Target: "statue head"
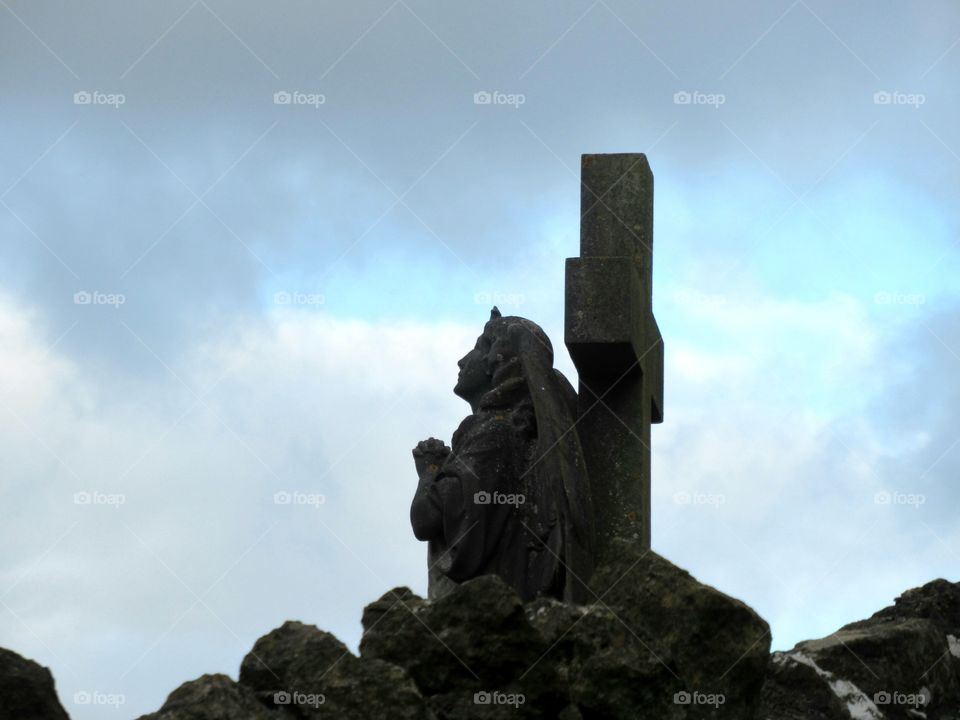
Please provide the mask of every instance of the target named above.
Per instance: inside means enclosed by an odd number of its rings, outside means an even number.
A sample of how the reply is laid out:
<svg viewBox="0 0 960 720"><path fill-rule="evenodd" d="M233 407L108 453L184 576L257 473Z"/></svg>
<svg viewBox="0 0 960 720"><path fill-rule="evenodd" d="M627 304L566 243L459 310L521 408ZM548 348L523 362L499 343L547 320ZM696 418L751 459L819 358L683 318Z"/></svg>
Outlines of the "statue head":
<svg viewBox="0 0 960 720"><path fill-rule="evenodd" d="M543 330L536 324L524 318L513 316L503 317L498 309L494 307L481 335L477 339L475 346L458 363L460 371L454 392L474 406L481 397L502 382L504 376L522 372L520 360L522 354L533 354L548 367L552 367L553 359L552 345Z"/></svg>

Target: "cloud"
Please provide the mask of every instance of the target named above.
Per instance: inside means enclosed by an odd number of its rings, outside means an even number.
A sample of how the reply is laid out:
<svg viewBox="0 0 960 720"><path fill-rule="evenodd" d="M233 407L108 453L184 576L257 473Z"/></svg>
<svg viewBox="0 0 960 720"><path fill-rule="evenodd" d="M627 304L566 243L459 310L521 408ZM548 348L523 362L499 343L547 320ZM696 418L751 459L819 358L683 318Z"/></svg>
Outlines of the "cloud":
<svg viewBox="0 0 960 720"><path fill-rule="evenodd" d="M1 185L0 230L7 239L0 279L10 290L34 297L68 327L77 316L68 299L80 288L126 293L128 323L165 356L197 328L197 318L216 324L216 310L252 311L264 286L304 279L347 282L392 250L426 262L437 285L450 268L484 278L517 265L516 248L540 240L530 232L560 217L576 245L577 156L584 151L648 150L658 181L658 248L683 247L683 271L697 268L690 255L750 263L758 236L800 195L821 218L774 230L780 241L761 243L783 263L777 282L823 284L852 276L845 266L817 269L824 252L852 253L863 267L870 247L847 246L846 225L836 221L863 176L898 182L891 193L868 195L847 221L863 224L899 196L911 200L903 215L941 217L957 168L948 148L960 146L947 118L953 54L937 59L955 38L946 30L957 10L945 2L930 11L944 19L933 28L893 3L871 21L840 7L828 13L802 4L758 13L748 2L713 7L596 5L588 11L574 3L540 4L542 22L530 23L532 8L499 7L495 13L364 2L336 9L288 1L269 13L255 3L184 2L131 14L128 3L101 0L80 11L36 4L16 10L22 20L0 28L3 51L18 72L2 79L13 111L0 145L9 161ZM92 353L129 373L144 370L137 349L104 325L90 345L67 344L76 355ZM871 98L879 86L911 89L910 75L931 100L921 108L876 106ZM474 105L475 91L523 92L528 99L520 109ZM73 104L76 91L122 92L127 100L120 108ZM276 105L274 92L298 90L325 94L322 107ZM724 92L722 108L676 104L675 92ZM887 27L897 27L899 63L890 63ZM907 223L919 236L942 228L933 220L930 227ZM709 215L709 229L689 221ZM669 200L685 193L683 211Z"/></svg>
<svg viewBox="0 0 960 720"><path fill-rule="evenodd" d="M960 342L948 319L956 314L953 305L936 312L914 309L911 322L893 327L864 303L840 294L818 303L797 303L764 296L697 303L684 294L684 309L711 330L709 345L676 344L667 352L668 411L665 424L654 429L653 546L706 582L747 601L771 623L774 647L787 649L800 640L827 634L843 624L867 616L906 589L940 576L954 579L958 537L948 517L956 502L952 478L957 469L955 403L940 404L937 387L950 388L957 358L943 346L937 353L935 331L947 344ZM905 411L908 396L918 411Z"/></svg>
<svg viewBox="0 0 960 720"><path fill-rule="evenodd" d="M64 699L81 689L123 693L133 713L148 710L181 681L210 670L232 673L256 637L289 617L317 623L356 644L360 608L392 586L404 584L425 592L424 549L410 534L405 510L415 482L408 452L416 440L433 435L448 439L467 407L450 393L457 359L479 329L454 323L380 322L342 319L317 309L279 308L259 318L238 316L218 334L188 349L162 374L117 387L64 355L40 312L6 296L0 306L3 452L9 459L10 501L18 510L4 529L4 543L13 550L2 574L12 626L10 645L53 666ZM863 305L841 295L811 306L758 296L726 306L690 303L684 294L686 312L713 326L722 349L715 352L680 345L668 351L669 418L654 430L654 548L706 581L750 602L771 622L778 648L869 613L885 598L949 570L955 533L934 509L876 500L879 493L918 493L899 471L942 448L927 443L886 449L883 434L900 431L882 417L864 422L861 407L803 400L808 392L824 399L874 373L873 394L855 393L872 407L902 376L885 374L884 351L901 337L883 337ZM949 487L949 455L921 490L932 499ZM824 347L783 368L778 338L789 338L790 347ZM927 522L934 553L911 534ZM945 428L930 423L922 428L932 438L945 438ZM75 662L86 655L102 658L92 668ZM945 355L937 372L952 369Z"/></svg>
<svg viewBox="0 0 960 720"><path fill-rule="evenodd" d="M52 665L62 690L126 688L132 705L152 710L179 681L213 670L233 671L256 637L290 616L313 621L355 642L360 608L391 585L423 583L423 549L408 533L409 449L421 436L450 434L465 409L450 393L456 360L493 304L540 321L554 340L560 367L572 371L561 345L563 258L577 253L580 152L647 151L657 179L655 309L667 343L666 423L654 429L654 537L667 556L759 608L782 646L868 614L901 590L954 568L950 484L955 474L953 332L958 134L956 127L957 6L943 0L921 14L884 2L866 17L855 8L795 5L551 2L465 6L360 2L331 7L291 0L272 5L216 0L149 5L102 0L79 7L34 3L0 10L0 85L6 99L0 175L0 441L14 521L5 527L7 596L9 644ZM276 507L275 491L311 493L319 485L325 505ZM874 502L877 492L918 492L931 499L922 507ZM123 105L76 104L75 92L123 93ZM481 91L523 94L523 105L475 105ZM323 104L276 104L277 91L324 94ZM876 103L877 91L924 95L923 104ZM123 304L75 302L77 292L123 296ZM677 491L700 492L715 503L677 505ZM276 303L276 293L323 297L323 302ZM74 492L103 493L76 506ZM123 505L92 502L121 494Z"/></svg>
<svg viewBox="0 0 960 720"><path fill-rule="evenodd" d="M195 348L167 370L167 380L148 379L120 390L63 357L36 320L38 314L6 298L0 307L2 422L0 426L10 507L17 509L4 525L4 543L12 550L2 575L9 615L8 645L52 664L64 699L83 689L126 694L130 712L147 711L180 682L211 669L234 673L240 658L264 631L293 616L315 622L356 644L361 607L395 585L410 584L425 592L425 548L411 536L405 511L416 483L409 448L428 435L448 436L467 409L450 391L456 375L456 360L472 343L475 330L452 324L346 322L322 313L279 311L258 322L245 322ZM95 665L79 664L77 657L99 657Z"/></svg>

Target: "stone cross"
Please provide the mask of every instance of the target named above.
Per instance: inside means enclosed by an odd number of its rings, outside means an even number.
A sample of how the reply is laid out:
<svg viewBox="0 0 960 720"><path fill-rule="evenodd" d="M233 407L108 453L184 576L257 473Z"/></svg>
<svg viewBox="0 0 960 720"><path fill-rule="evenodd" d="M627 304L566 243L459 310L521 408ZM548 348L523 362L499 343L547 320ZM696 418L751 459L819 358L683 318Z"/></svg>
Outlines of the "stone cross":
<svg viewBox="0 0 960 720"><path fill-rule="evenodd" d="M588 471L595 517L596 555L602 559L613 537L638 538L649 547L651 535L650 506L651 459L650 424L662 422L663 394L663 343L652 309L653 177L645 154L600 154L581 157L581 216L580 257L567 259L566 273L565 341L579 375L579 431Z"/></svg>

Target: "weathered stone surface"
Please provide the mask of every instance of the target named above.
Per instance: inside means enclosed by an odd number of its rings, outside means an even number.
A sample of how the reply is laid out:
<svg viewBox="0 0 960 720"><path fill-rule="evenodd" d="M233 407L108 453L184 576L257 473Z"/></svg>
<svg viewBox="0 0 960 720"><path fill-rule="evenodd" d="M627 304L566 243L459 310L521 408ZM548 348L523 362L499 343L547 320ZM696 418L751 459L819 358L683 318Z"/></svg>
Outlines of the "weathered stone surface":
<svg viewBox="0 0 960 720"><path fill-rule="evenodd" d="M875 613L870 619L853 623L846 627L855 627L867 625L880 620L914 618L930 620L943 633L960 637L960 583L952 583L944 579L936 579L920 587L906 591L895 600L894 604Z"/></svg>
<svg viewBox="0 0 960 720"><path fill-rule="evenodd" d="M597 604L590 606L572 606L543 599L527 605L528 617L550 648L541 661L557 666L568 683L572 707L585 718L682 718L685 710L674 703L675 697L683 688L675 668L669 659L665 660L652 652L647 642L638 637L609 609Z"/></svg>
<svg viewBox="0 0 960 720"><path fill-rule="evenodd" d="M677 694L682 691L682 685L672 670L659 659L637 647L633 642L617 648L609 648L600 650L585 660L574 675L571 684L571 697L585 718L634 718L670 720L687 717L686 708L676 702Z"/></svg>
<svg viewBox="0 0 960 720"><path fill-rule="evenodd" d="M832 678L824 676L822 670L811 665L806 656L776 652L771 655L771 663L762 694L760 718L772 720L835 720L839 718L848 719L847 704L831 686Z"/></svg>
<svg viewBox="0 0 960 720"><path fill-rule="evenodd" d="M361 656L382 658L406 667L428 700L429 707L438 719L479 718L555 718L569 703L569 693L565 666L545 656L549 648L545 639L532 624L527 611L514 590L496 576L484 576L462 584L452 594L433 601L423 600L403 588L393 591L368 607L364 614L364 635L361 645ZM558 607L574 607L556 602ZM490 702L483 705L484 694Z"/></svg>
<svg viewBox="0 0 960 720"><path fill-rule="evenodd" d="M424 694L436 694L455 689L479 691L496 689L525 673L547 648L530 623L517 593L498 576L488 575L471 580L455 588L451 594L434 601L426 601L403 588L389 592L365 610L363 618L364 634L360 645L361 657L382 659L405 667Z"/></svg>
<svg viewBox="0 0 960 720"><path fill-rule="evenodd" d="M690 708L690 712L701 712L703 717L751 717L758 703L769 656L770 634L768 624L744 603L696 580L689 574L637 542L615 539L609 560L599 567L591 583L594 592L626 628L628 633L643 642L662 663L675 671L683 691L697 707ZM720 697L723 705L704 706Z"/></svg>
<svg viewBox="0 0 960 720"><path fill-rule="evenodd" d="M239 685L224 674L206 674L195 680L185 683L171 693L164 704L158 712L143 716L138 720L283 720L292 716L270 711L261 704L251 690Z"/></svg>
<svg viewBox="0 0 960 720"><path fill-rule="evenodd" d="M586 720L628 718L632 720L711 717L750 718L763 682L769 640L768 627L746 606L700 583L655 554L640 559L636 553L621 552L624 565L610 564L600 570L597 581L614 586L602 603L578 606L543 597L523 605L513 590L495 576L481 577L459 586L453 594L434 601L422 600L404 587L391 592L366 608L361 652L364 657L376 657L401 665L410 672L437 718L559 717L561 713ZM472 695L477 692L498 692L523 698L522 704L477 705ZM684 704L683 692L698 693L698 700L723 693L722 705ZM702 679L722 676L729 669L728 675L711 687ZM731 669L739 660L745 664L737 673ZM711 622L727 623L722 630L711 626Z"/></svg>
<svg viewBox="0 0 960 720"><path fill-rule="evenodd" d="M793 720L798 717L818 720L846 720L851 717L870 720L926 717L930 720L960 717L960 642L956 633L960 627L960 585L940 579L900 595L894 605L876 613L869 619L847 625L826 638L801 642L790 652L774 653L763 693L762 716L771 720Z"/></svg>
<svg viewBox="0 0 960 720"><path fill-rule="evenodd" d="M331 669L349 653L349 649L334 636L313 626L294 621L288 621L278 628L258 639L253 648L244 658L241 664L239 677L240 683L256 692L264 703L271 704L274 693L289 691L299 683L303 684L299 691L308 692L307 679L322 675Z"/></svg>
<svg viewBox="0 0 960 720"><path fill-rule="evenodd" d="M635 538L650 546L650 424L663 421L663 341L652 311L653 215L653 176L644 154L628 153L620 154L590 154L581 156L581 222L580 257L566 260L565 341L579 376L579 429L588 471L594 515L595 558L602 561L615 537Z"/></svg>
<svg viewBox="0 0 960 720"><path fill-rule="evenodd" d="M341 720L376 720L387 717L403 720L424 720L428 717L424 700L409 676L401 667L381 660L357 658L334 636L313 626L297 622L289 622L258 640L253 649L243 660L240 672L240 684L251 689L265 706L292 709L302 718L337 718Z"/></svg>
<svg viewBox="0 0 960 720"><path fill-rule="evenodd" d="M654 177L647 158L643 153L616 153L612 154L585 154L581 156L581 214L580 237L581 251L584 256L620 257L637 254L637 248L648 249L653 245Z"/></svg>
<svg viewBox="0 0 960 720"><path fill-rule="evenodd" d="M67 720L68 717L58 699L52 675L48 669L9 650L0 648L0 718L16 718L20 720Z"/></svg>

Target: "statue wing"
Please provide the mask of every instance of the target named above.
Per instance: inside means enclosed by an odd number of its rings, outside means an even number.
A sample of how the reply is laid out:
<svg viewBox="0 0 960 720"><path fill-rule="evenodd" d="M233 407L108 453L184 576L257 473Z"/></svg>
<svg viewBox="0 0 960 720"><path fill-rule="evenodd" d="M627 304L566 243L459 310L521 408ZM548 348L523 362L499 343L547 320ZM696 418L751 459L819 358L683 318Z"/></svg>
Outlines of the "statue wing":
<svg viewBox="0 0 960 720"><path fill-rule="evenodd" d="M529 528L537 533L546 550L538 571L545 573L562 574L564 600L585 602L585 584L593 571L593 513L588 474L577 430L577 394L562 373L545 364L538 353L524 353L525 373L532 396L536 416L538 437L536 454L528 488L535 502L525 504Z"/></svg>

